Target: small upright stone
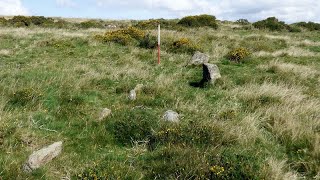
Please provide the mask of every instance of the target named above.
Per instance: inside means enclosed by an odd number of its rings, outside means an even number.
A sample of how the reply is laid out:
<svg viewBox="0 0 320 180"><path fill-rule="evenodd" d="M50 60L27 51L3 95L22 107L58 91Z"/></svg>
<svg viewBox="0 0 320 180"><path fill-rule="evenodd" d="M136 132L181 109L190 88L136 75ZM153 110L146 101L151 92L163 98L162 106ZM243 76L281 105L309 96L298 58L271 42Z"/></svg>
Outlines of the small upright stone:
<svg viewBox="0 0 320 180"><path fill-rule="evenodd" d="M31 172L34 170L39 168L49 162L60 154L62 150L62 141L60 141L48 146L41 149L32 153L27 161L23 166L23 170L26 172Z"/></svg>
<svg viewBox="0 0 320 180"><path fill-rule="evenodd" d="M163 118L165 121L174 122L176 123L179 122L179 114L177 112L170 110L168 110L168 112L167 110L163 116Z"/></svg>
<svg viewBox="0 0 320 180"><path fill-rule="evenodd" d="M190 65L201 65L205 63L208 63L209 61L209 56L205 54L198 51L193 55L189 64Z"/></svg>
<svg viewBox="0 0 320 180"><path fill-rule="evenodd" d="M102 109L102 111L100 112L99 119L97 120L101 121L110 115L111 115L111 111L112 112L110 109L106 108Z"/></svg>
<svg viewBox="0 0 320 180"><path fill-rule="evenodd" d="M135 90L131 90L129 94L128 98L133 101L134 100L136 100L136 91Z"/></svg>
<svg viewBox="0 0 320 180"><path fill-rule="evenodd" d="M203 77L202 81L207 82L214 83L216 79L222 78L221 77L220 71L218 67L218 66L214 64L204 63L203 66Z"/></svg>

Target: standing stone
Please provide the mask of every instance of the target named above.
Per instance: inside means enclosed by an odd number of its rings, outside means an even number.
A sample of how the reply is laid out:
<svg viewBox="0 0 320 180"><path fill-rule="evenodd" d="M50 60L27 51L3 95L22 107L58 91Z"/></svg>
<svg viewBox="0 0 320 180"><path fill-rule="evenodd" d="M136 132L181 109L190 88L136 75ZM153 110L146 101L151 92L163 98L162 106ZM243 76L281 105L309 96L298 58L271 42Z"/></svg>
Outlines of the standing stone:
<svg viewBox="0 0 320 180"><path fill-rule="evenodd" d="M136 100L136 91L135 90L131 90L128 97L130 100Z"/></svg>
<svg viewBox="0 0 320 180"><path fill-rule="evenodd" d="M102 109L102 110L99 116L99 121L101 121L110 115L111 115L111 111L112 112L110 109L106 108Z"/></svg>
<svg viewBox="0 0 320 180"><path fill-rule="evenodd" d="M198 51L193 55L189 64L190 65L201 65L205 63L208 63L209 61L209 56L205 54Z"/></svg>
<svg viewBox="0 0 320 180"><path fill-rule="evenodd" d="M179 114L177 112L170 110L168 110L168 112L167 110L163 116L163 118L165 121L174 122L176 123L179 122Z"/></svg>
<svg viewBox="0 0 320 180"><path fill-rule="evenodd" d="M41 149L32 153L29 157L28 161L23 165L23 170L26 172L31 172L36 169L51 161L52 159L56 157L61 153L62 149L62 141L60 141L48 146Z"/></svg>
<svg viewBox="0 0 320 180"><path fill-rule="evenodd" d="M221 77L221 76L218 66L214 64L204 63L203 66L203 77L202 82L207 82L214 83L216 79L222 78Z"/></svg>

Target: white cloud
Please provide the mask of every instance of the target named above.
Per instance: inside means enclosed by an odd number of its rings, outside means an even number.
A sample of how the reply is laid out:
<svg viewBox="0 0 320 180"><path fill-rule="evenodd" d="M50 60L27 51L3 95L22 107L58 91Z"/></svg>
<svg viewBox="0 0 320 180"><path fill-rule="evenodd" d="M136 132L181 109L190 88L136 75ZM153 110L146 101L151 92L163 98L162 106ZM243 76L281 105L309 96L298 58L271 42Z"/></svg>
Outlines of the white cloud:
<svg viewBox="0 0 320 180"><path fill-rule="evenodd" d="M284 0L280 1L276 0L220 0L216 1L210 0L143 0L136 1L128 0L96 0L97 6L104 7L122 8L126 8L126 10L137 9L147 10L151 12L159 11L165 13L178 17L193 14L200 14L204 13L216 15L219 19L232 20L236 20L241 18L245 18L254 21L264 19L273 15L283 21L289 22L306 21L315 21L320 22L320 0L306 0L302 1L290 0Z"/></svg>
<svg viewBox="0 0 320 180"><path fill-rule="evenodd" d="M56 0L56 4L61 7L75 7L76 5L76 3L72 0Z"/></svg>
<svg viewBox="0 0 320 180"><path fill-rule="evenodd" d="M281 20L288 22L307 21L320 21L320 10L319 12L320 5L320 1L316 0L303 0L305 1L285 0L281 1L275 0L225 0L217 6L222 11L216 16L226 19L230 19L234 20L238 18L246 18L254 21L257 20L264 19L271 16L275 16Z"/></svg>
<svg viewBox="0 0 320 180"><path fill-rule="evenodd" d="M0 0L0 15L27 15L29 14L28 10L24 7L21 1L22 0Z"/></svg>

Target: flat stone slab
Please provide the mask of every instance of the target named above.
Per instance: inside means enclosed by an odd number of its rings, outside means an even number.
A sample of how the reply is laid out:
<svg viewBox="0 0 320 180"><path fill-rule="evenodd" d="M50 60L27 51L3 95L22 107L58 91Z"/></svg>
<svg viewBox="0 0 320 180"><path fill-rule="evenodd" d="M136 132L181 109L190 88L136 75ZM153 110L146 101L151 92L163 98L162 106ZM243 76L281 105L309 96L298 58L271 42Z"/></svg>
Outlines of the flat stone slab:
<svg viewBox="0 0 320 180"><path fill-rule="evenodd" d="M62 141L58 141L60 142L56 142L51 145L50 145L32 153L29 157L27 161L23 166L23 170L26 172L31 172L34 170L39 168L49 162L60 154L62 150Z"/></svg>
<svg viewBox="0 0 320 180"><path fill-rule="evenodd" d="M99 119L97 120L101 121L107 117L111 115L112 111L110 109L106 108L102 109L102 111L100 112Z"/></svg>

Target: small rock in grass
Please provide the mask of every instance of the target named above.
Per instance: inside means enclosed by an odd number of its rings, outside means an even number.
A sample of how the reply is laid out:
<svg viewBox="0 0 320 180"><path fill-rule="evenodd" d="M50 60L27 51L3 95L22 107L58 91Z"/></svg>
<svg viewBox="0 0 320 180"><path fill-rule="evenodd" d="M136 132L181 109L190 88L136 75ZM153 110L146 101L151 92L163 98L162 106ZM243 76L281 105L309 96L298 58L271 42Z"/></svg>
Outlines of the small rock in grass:
<svg viewBox="0 0 320 180"><path fill-rule="evenodd" d="M168 110L168 112L167 110L163 116L163 118L165 121L174 122L179 122L179 114L177 112L170 110Z"/></svg>
<svg viewBox="0 0 320 180"><path fill-rule="evenodd" d="M31 172L34 170L39 168L49 162L60 154L62 150L62 141L54 143L53 144L43 148L39 150L32 153L27 161L23 166L23 170L26 172Z"/></svg>
<svg viewBox="0 0 320 180"><path fill-rule="evenodd" d="M136 100L136 91L135 90L131 90L129 94L128 98L133 101L134 100Z"/></svg>
<svg viewBox="0 0 320 180"><path fill-rule="evenodd" d="M142 84L137 84L135 88L133 89L136 91L141 91L144 85Z"/></svg>
<svg viewBox="0 0 320 180"><path fill-rule="evenodd" d="M111 115L111 111L112 112L110 109L106 108L102 109L102 110L99 116L99 121L101 121L110 115Z"/></svg>
<svg viewBox="0 0 320 180"><path fill-rule="evenodd" d="M189 64L190 65L201 65L205 63L208 63L209 61L209 56L205 54L198 51L193 55Z"/></svg>

